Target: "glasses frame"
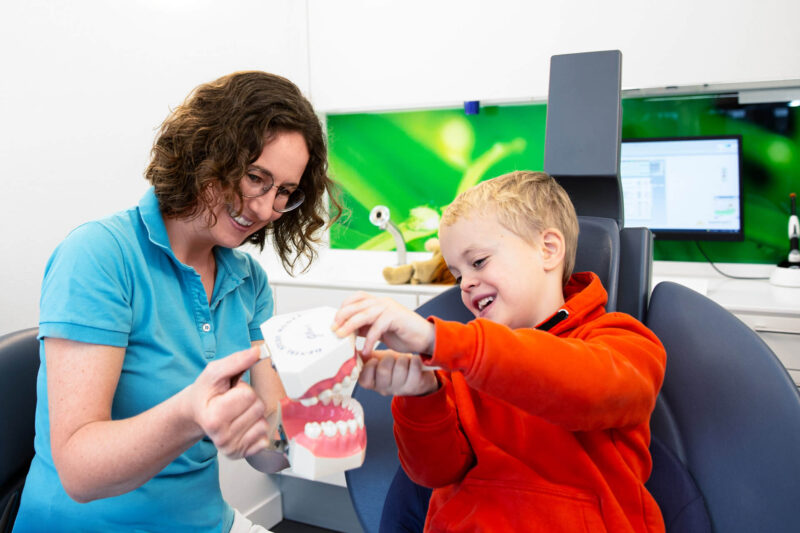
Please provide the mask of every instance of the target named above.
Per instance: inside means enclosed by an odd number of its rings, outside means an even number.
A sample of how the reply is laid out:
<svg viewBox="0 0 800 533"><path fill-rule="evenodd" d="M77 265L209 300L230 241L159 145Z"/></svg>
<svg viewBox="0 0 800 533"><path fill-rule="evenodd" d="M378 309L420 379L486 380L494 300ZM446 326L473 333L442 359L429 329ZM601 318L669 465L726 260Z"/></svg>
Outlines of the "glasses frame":
<svg viewBox="0 0 800 533"><path fill-rule="evenodd" d="M302 189L298 188L286 195L286 207L280 209L276 208L275 203L272 204L273 211L280 213L285 213L293 210L302 205L305 200L305 194ZM247 175L240 180L238 187L240 192L244 198L257 198L263 196L275 187L274 178L269 175L265 178L258 176L265 184L269 179L269 186L262 186L262 191L258 194L246 194L242 187L242 181L248 179ZM275 201L280 197L282 191L289 191L281 186L277 186ZM296 202L293 206L290 201L293 195L297 195Z"/></svg>

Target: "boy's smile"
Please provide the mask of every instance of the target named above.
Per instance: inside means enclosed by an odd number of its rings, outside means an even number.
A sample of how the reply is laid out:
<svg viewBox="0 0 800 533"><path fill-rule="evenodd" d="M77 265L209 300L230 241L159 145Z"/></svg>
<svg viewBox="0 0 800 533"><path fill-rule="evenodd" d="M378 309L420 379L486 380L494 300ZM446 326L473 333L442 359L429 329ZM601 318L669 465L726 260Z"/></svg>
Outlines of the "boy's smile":
<svg viewBox="0 0 800 533"><path fill-rule="evenodd" d="M451 271L460 283L463 304L477 317L489 319L512 328L534 327L553 313L564 303L561 282L561 255L554 253L549 239L543 236L547 231L538 235L533 244L522 238L501 225L494 214L474 214L467 218L460 218L450 225L442 225L439 234L443 255Z"/></svg>
<svg viewBox="0 0 800 533"><path fill-rule="evenodd" d="M473 298L473 302L474 306L478 308L481 313L485 312L491 305L494 302L495 296L487 296L485 297L477 298Z"/></svg>

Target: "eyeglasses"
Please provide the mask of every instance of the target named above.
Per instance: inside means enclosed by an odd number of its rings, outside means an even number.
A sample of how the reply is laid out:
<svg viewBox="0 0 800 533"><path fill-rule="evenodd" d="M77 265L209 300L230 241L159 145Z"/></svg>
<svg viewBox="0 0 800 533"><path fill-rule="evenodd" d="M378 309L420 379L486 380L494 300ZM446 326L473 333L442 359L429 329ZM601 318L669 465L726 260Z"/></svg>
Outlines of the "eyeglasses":
<svg viewBox="0 0 800 533"><path fill-rule="evenodd" d="M250 198L254 198L262 196L267 193L275 186L273 178L269 175L261 176L252 172L248 172L240 181L240 189L243 197ZM298 188L291 190L282 186L278 186L273 205L273 210L280 213L286 213L296 208L302 204L305 198L304 191Z"/></svg>

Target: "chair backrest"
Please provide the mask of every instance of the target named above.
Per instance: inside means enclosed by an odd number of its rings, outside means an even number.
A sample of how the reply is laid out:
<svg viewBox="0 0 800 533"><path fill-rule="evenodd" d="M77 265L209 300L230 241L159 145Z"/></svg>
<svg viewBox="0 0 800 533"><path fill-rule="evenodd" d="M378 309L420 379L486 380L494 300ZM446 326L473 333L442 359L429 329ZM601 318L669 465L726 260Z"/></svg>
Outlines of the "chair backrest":
<svg viewBox="0 0 800 533"><path fill-rule="evenodd" d="M685 465L703 496L714 531L729 533L764 531L775 533L797 531L800 518L797 490L800 471L800 395L784 367L759 336L729 312L708 298L678 284L663 282L656 286L651 296L646 322L663 343L667 353L666 374L658 405L651 422L652 433Z"/></svg>
<svg viewBox="0 0 800 533"><path fill-rule="evenodd" d="M589 216L578 216L580 230L574 272L591 271L597 274L608 294L607 312L620 311L629 314L644 322L651 287L653 256L653 234L648 228L624 228L620 230L614 219Z"/></svg>
<svg viewBox="0 0 800 533"><path fill-rule="evenodd" d="M620 242L620 264L617 289L617 311L628 313L644 323L646 315L652 283L653 253L653 235L650 229L641 227L635 228L624 228L619 232Z"/></svg>
<svg viewBox="0 0 800 533"><path fill-rule="evenodd" d="M19 499L27 471L34 454L34 426L36 399L36 378L39 366L39 343L37 339L38 328L32 328L7 334L0 337L0 532L6 532L13 523L19 503Z"/></svg>
<svg viewBox="0 0 800 533"><path fill-rule="evenodd" d="M578 216L579 231L574 272L591 271L598 275L608 294L607 311L613 311L617 309L618 283L620 264L620 233L618 223L613 219L589 216Z"/></svg>

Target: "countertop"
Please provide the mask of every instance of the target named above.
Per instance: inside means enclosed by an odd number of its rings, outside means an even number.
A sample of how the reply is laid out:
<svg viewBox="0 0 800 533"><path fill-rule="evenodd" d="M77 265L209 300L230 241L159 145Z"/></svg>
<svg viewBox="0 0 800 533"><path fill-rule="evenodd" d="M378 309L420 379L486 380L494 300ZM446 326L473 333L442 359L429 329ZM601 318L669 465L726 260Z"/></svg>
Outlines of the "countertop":
<svg viewBox="0 0 800 533"><path fill-rule="evenodd" d="M270 284L276 285L325 288L436 295L454 285L428 284L413 285L409 284L391 285L384 280L382 272L385 267L397 265L397 252L346 250L325 248L320 250L319 256L306 272L298 272L293 276L287 273L280 264L274 254L267 251L261 254L251 252L259 261L267 272ZM407 252L407 263L430 259L430 252Z"/></svg>
<svg viewBox="0 0 800 533"><path fill-rule="evenodd" d="M722 271L730 275L744 277L762 277L757 280L728 278L719 273L709 263L656 261L653 268L652 287L663 281L672 281L682 284L707 296L733 313L756 313L795 317L800 318L800 288L777 287L766 280L775 267L771 265L722 263L715 265ZM355 290L377 291L392 293L435 295L453 286L450 285L390 285L383 279L382 271L385 266L395 266L397 261L396 252L346 250L322 248L317 259L308 271L291 276L282 267L273 253L268 250L263 253L251 252L266 269L271 284L276 285ZM407 262L430 259L431 254L427 252L408 252Z"/></svg>

